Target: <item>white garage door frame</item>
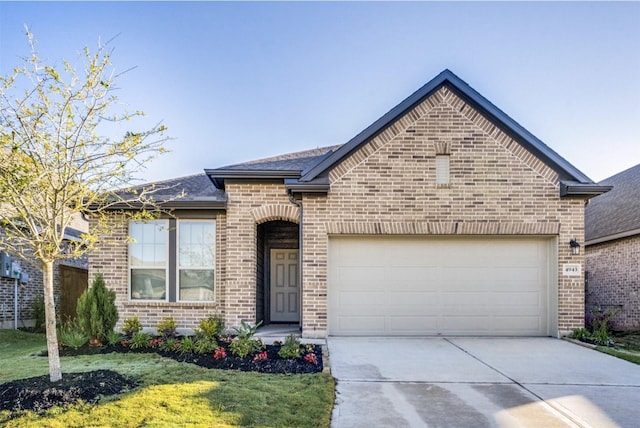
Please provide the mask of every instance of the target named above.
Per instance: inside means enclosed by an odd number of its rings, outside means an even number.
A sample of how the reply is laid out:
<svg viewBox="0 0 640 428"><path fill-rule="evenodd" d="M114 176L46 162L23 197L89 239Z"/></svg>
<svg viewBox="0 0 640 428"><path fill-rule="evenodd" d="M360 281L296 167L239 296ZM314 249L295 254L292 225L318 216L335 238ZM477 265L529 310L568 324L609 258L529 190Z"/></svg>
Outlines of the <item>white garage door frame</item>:
<svg viewBox="0 0 640 428"><path fill-rule="evenodd" d="M398 336L470 335L477 336L557 336L558 301L557 280L557 237L547 236L405 236L331 235L329 239L328 264L328 321L329 335L355 336L383 335ZM532 285L533 277L540 281L536 287ZM537 304L538 312L532 313Z"/></svg>

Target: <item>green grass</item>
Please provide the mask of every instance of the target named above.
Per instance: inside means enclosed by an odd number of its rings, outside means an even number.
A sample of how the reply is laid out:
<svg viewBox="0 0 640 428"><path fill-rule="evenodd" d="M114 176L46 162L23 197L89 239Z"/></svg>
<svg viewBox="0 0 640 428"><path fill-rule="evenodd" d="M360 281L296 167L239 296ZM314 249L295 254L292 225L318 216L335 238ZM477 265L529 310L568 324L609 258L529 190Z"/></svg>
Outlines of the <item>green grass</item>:
<svg viewBox="0 0 640 428"><path fill-rule="evenodd" d="M595 349L601 352L607 354L623 359L636 364L640 364L640 352L636 351L630 351L616 348L604 347L599 346Z"/></svg>
<svg viewBox="0 0 640 428"><path fill-rule="evenodd" d="M81 404L66 409L54 408L43 414L26 412L11 420L9 412L0 412L0 425L10 427L61 427L108 426L131 427L135 426L156 427L166 426L215 427L329 427L334 397L334 381L329 374L301 375L271 375L220 370L211 370L161 357L155 354L114 354L60 358L63 372L87 371L109 369L138 378L141 386L125 394L104 398L97 405ZM36 355L45 348L44 336L8 330L0 330L0 384L12 380L41 375L48 372L47 358Z"/></svg>

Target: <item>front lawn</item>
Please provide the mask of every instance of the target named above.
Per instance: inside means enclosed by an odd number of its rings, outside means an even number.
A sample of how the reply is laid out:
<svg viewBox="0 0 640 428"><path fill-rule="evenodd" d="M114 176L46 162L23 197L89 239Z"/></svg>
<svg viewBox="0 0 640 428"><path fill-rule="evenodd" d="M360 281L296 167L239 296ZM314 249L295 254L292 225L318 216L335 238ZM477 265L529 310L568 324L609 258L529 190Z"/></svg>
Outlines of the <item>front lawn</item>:
<svg viewBox="0 0 640 428"><path fill-rule="evenodd" d="M0 425L9 427L38 426L62 427L77 426L143 426L296 427L329 427L334 397L334 381L329 374L275 375L227 370L208 369L162 357L154 353L128 354L111 353L61 358L63 373L80 372L108 369L138 380L138 387L123 394L103 398L96 404L80 404L65 408L53 408L43 413L25 412L14 414L8 411L0 411ZM45 348L44 336L10 330L0 330L0 383L42 375L48 372L48 359L37 355Z"/></svg>
<svg viewBox="0 0 640 428"><path fill-rule="evenodd" d="M611 337L614 342L614 347L605 347L601 346L595 347L598 351L609 354L636 364L640 364L640 332L636 331L629 331L625 332L617 332L612 334Z"/></svg>

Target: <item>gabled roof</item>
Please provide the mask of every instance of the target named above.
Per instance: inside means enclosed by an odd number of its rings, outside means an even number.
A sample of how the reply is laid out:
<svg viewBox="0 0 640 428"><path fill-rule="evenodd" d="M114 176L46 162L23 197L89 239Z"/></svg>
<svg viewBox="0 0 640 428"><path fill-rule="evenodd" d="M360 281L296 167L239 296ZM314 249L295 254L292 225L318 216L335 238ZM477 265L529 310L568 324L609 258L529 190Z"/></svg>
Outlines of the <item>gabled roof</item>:
<svg viewBox="0 0 640 428"><path fill-rule="evenodd" d="M306 172L299 180L304 182L311 181L324 173L412 109L445 85L465 101L488 117L493 122L559 174L561 180L571 181L580 186L593 184L593 181L515 121L503 112L472 88L465 82L449 70L445 70L403 101L324 160Z"/></svg>
<svg viewBox="0 0 640 428"><path fill-rule="evenodd" d="M600 185L613 186L612 190L604 194L591 199L585 209L585 239L587 245L640 234L640 164L635 166L606 179L599 183Z"/></svg>
<svg viewBox="0 0 640 428"><path fill-rule="evenodd" d="M445 70L345 144L302 152L214 169L205 170L217 187L224 188L224 178L263 179L283 179L287 188L294 191L324 192L329 190L328 171L414 108L442 87L446 86L546 164L558 173L561 183L561 196L593 196L606 192L608 188L596 185L584 174L485 98L449 70Z"/></svg>

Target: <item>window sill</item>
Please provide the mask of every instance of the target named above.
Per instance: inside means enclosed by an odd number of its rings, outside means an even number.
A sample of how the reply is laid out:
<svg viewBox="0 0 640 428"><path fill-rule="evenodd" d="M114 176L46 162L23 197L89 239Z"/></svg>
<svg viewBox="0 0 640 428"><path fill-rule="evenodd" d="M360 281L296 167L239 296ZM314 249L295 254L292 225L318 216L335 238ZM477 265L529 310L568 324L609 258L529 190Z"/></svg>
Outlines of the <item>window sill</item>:
<svg viewBox="0 0 640 428"><path fill-rule="evenodd" d="M124 307L134 308L137 307L164 307L177 308L212 307L216 307L219 305L217 303L212 301L202 302L193 301L189 302L188 301L182 302L152 301L142 301L138 302L134 301L128 301L124 303Z"/></svg>

